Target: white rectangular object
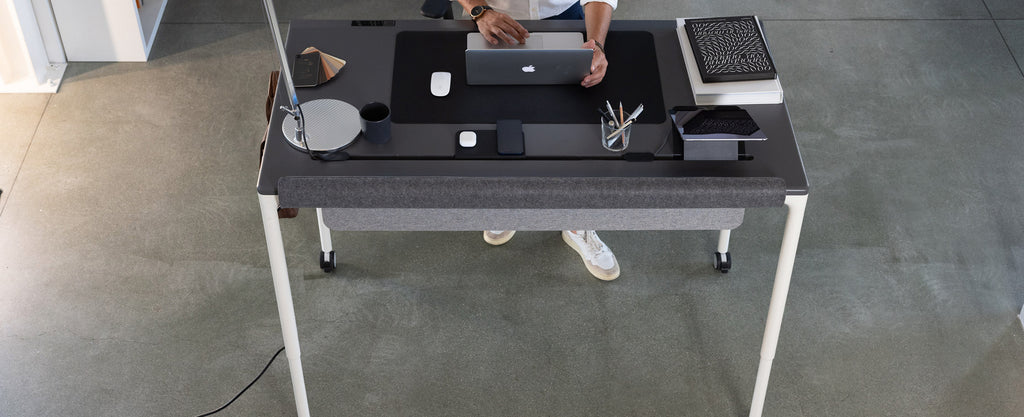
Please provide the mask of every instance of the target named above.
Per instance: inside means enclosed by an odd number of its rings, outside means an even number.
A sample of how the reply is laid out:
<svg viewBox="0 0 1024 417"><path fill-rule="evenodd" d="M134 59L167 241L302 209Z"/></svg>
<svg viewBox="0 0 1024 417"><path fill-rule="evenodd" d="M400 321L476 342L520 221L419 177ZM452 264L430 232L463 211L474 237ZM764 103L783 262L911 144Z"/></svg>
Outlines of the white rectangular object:
<svg viewBox="0 0 1024 417"><path fill-rule="evenodd" d="M53 23L48 3L29 0L10 0L0 3L0 93L53 93L57 91L66 66Z"/></svg>
<svg viewBox="0 0 1024 417"><path fill-rule="evenodd" d="M129 0L50 0L68 61L146 61L168 0L154 0L146 1L141 8L137 7L135 1Z"/></svg>
<svg viewBox="0 0 1024 417"><path fill-rule="evenodd" d="M482 34L476 32L467 33L467 49L473 50L486 49L529 49L533 50L546 49L577 49L581 48L584 42L582 33L578 32L537 32L531 33L524 44L510 44L501 42L497 45L493 45L486 41Z"/></svg>
<svg viewBox="0 0 1024 417"><path fill-rule="evenodd" d="M768 80L738 81L730 82L704 83L701 78L697 64L684 28L686 18L677 18L677 33L686 68L687 73L694 96L695 104L699 106L716 105L776 104L783 102L783 91L778 77Z"/></svg>
<svg viewBox="0 0 1024 417"><path fill-rule="evenodd" d="M507 44L491 45L484 40L481 34L473 32L467 35L466 64L466 79L468 85L550 85L579 83L590 72L593 56L593 50L583 48L583 35L579 32L536 32L531 34L524 44Z"/></svg>

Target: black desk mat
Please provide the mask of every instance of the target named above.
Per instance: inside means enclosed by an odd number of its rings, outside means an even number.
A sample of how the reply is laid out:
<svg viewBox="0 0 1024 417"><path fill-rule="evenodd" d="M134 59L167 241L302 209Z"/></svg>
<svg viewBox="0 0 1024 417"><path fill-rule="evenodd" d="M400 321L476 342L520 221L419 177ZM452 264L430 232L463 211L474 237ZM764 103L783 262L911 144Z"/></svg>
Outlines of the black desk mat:
<svg viewBox="0 0 1024 417"><path fill-rule="evenodd" d="M465 63L466 32L450 32L404 31L397 35L391 104L393 123L440 123L447 124L492 123L500 119L517 119L525 123L587 124L599 122L598 108L603 108L606 99L617 107L620 100L627 113L643 102L645 109L637 123L656 124L664 122L666 113L662 93L653 36L647 31L615 31L608 34L605 46L609 62L609 68L601 84L588 89L579 85L539 86L466 86ZM447 71L452 73L451 91L447 97L435 97L429 93L430 75L436 71Z"/></svg>

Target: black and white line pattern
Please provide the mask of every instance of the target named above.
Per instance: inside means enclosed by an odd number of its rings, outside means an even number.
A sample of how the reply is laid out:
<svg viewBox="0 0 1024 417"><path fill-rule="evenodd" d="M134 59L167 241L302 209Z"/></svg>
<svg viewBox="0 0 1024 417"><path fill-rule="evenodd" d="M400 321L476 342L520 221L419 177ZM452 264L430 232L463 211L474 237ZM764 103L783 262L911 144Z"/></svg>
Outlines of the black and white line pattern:
<svg viewBox="0 0 1024 417"><path fill-rule="evenodd" d="M687 20L686 26L698 62L702 64L703 76L709 78L713 81L724 81L742 79L761 79L774 77L775 70L759 29L757 21L751 16L743 17L700 19Z"/></svg>

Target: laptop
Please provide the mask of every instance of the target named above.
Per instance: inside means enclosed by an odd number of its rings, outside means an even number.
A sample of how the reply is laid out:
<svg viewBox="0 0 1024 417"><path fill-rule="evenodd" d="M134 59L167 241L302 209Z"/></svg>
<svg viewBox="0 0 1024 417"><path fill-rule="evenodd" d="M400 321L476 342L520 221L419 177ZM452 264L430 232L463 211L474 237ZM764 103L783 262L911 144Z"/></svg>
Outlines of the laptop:
<svg viewBox="0 0 1024 417"><path fill-rule="evenodd" d="M577 84L589 73L594 51L580 47L584 44L582 32L532 32L524 44L516 45L501 44L497 45L490 45L480 33L472 32L467 35L466 64L467 85L544 85Z"/></svg>

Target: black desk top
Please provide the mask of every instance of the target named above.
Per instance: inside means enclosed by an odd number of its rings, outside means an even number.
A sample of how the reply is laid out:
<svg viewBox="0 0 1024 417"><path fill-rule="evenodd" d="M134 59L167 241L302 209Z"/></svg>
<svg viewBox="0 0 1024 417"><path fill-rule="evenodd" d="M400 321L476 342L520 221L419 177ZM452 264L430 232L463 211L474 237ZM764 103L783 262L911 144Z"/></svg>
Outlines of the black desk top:
<svg viewBox="0 0 1024 417"><path fill-rule="evenodd" d="M308 155L288 145L280 131L285 112L275 111L271 121L257 189L261 195L278 194L278 181L286 177L492 177L650 178L726 178L731 180L777 178L783 180L786 195L807 195L808 184L787 109L784 104L743 106L759 124L769 139L746 144L746 152L754 159L741 161L687 161L672 158L673 145L664 146L654 161L626 161L616 154L603 150L587 129L598 130L598 125L523 124L528 160L453 160L456 132L467 129L493 130L494 124L393 124L391 142L381 145L358 139L347 150L354 159L333 162L313 161ZM325 97L339 99L359 107L374 100L390 104L395 44L398 33L404 31L470 31L474 29L472 22L422 20L389 22L313 21L296 20L291 23L287 45L288 55L294 55L310 45L346 60L348 64L335 79L320 87L298 89L300 103ZM685 72L674 21L612 21L610 31L649 31L654 38L664 103L668 107L693 105L693 99ZM661 123L634 126L630 147L631 152L654 152L663 142L672 127L670 118ZM584 30L582 21L523 21L523 25L530 31ZM279 89L274 109L286 104L285 93Z"/></svg>

